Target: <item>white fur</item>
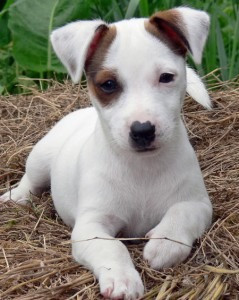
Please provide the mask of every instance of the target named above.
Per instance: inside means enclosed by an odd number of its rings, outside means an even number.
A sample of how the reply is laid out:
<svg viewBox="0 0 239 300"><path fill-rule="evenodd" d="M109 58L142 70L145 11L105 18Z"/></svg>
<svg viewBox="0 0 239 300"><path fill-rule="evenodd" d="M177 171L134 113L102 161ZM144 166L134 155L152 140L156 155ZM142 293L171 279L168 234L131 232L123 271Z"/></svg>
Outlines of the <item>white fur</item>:
<svg viewBox="0 0 239 300"><path fill-rule="evenodd" d="M212 209L195 154L189 142L186 130L180 117L180 113L188 81L188 91L195 99L206 107L210 106L209 98L201 81L191 69L187 69L183 58L173 53L167 46L144 30L144 19L134 19L115 23L117 34L103 62L104 67L116 70L123 86L123 92L119 98L109 106L103 107L93 93L89 94L95 107L75 111L64 118L36 145L30 154L26 164L26 172L17 188L3 195L1 199L5 201L11 198L15 201L24 203L29 196L29 192L39 193L43 187L51 185L53 200L57 211L65 223L73 227L72 238L73 257L80 263L91 269L99 280L101 293L108 299L136 299L143 295L143 285L139 275L134 267L127 249L119 240L110 240L120 232L125 237L136 237L167 238L149 240L144 249L144 257L153 268L159 269L177 264L185 259L189 254L194 240L202 235L211 222ZM97 24L93 21L67 25L53 33L52 38L54 49L69 70L74 81L79 80L87 50L80 50L82 42L82 49L86 49L94 33ZM130 126L136 120L143 122L149 120L156 126L155 151L147 153L136 153L128 142ZM175 81L164 84L158 81L160 75L165 72L175 73ZM185 23L193 23L195 10L180 10L185 17ZM198 31L200 31L200 15L204 21L205 14L196 11ZM71 71L69 57L77 62L76 72ZM190 36L191 48L198 47L194 37ZM198 96L192 87L192 83L197 88ZM206 33L202 28L202 35L206 40ZM99 236L104 239L92 239ZM197 58L201 55L198 49Z"/></svg>
<svg viewBox="0 0 239 300"><path fill-rule="evenodd" d="M73 22L52 32L51 36L51 40L54 50L66 68L69 73L71 77L73 82L76 83L80 80L84 66L88 46L92 38L92 36L97 27L102 24L106 24L101 20L95 20L93 21L79 21ZM74 69L73 66L78 66Z"/></svg>
<svg viewBox="0 0 239 300"><path fill-rule="evenodd" d="M186 90L189 95L200 104L206 108L209 109L211 109L211 101L207 91L203 83L199 77L194 70L188 67L186 68L187 86Z"/></svg>
<svg viewBox="0 0 239 300"><path fill-rule="evenodd" d="M209 15L205 12L200 10L195 10L188 7L180 7L176 9L181 15L185 24L187 29L187 33L186 38L187 38L191 48L192 52L192 56L194 60L196 63L200 63L202 58L202 53L207 37L209 29L209 25L210 21Z"/></svg>

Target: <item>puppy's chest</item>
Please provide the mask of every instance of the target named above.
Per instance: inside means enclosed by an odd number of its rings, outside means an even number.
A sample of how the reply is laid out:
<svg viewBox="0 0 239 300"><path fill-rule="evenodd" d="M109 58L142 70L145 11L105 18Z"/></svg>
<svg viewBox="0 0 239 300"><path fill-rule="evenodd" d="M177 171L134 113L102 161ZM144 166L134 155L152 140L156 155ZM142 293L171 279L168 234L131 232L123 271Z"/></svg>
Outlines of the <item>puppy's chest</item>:
<svg viewBox="0 0 239 300"><path fill-rule="evenodd" d="M155 201L154 200L156 199L150 199L148 196L144 203L140 203L139 201L132 201L134 204L128 212L126 226L124 227L122 232L123 236L132 237L140 237L145 236L145 234L158 224L162 218L164 214L164 208ZM140 200L142 199L137 199Z"/></svg>
<svg viewBox="0 0 239 300"><path fill-rule="evenodd" d="M118 212L121 212L123 218L126 222L125 227L123 231L123 235L128 236L143 236L150 230L159 223L168 208L171 198L170 196L171 192L164 183L164 179L159 176L152 178L146 174L143 178L143 174L139 174L131 178L124 178L120 181L118 181L117 196L119 203Z"/></svg>

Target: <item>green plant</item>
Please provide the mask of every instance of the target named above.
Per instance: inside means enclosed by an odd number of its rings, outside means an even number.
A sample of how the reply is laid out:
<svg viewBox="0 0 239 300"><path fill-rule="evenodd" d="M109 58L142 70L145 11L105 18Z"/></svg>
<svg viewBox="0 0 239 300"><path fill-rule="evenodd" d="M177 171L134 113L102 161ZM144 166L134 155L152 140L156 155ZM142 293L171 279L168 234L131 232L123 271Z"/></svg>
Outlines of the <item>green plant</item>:
<svg viewBox="0 0 239 300"><path fill-rule="evenodd" d="M216 1L212 0L205 1L199 0L194 1L184 0L167 0L163 1L155 0L74 0L70 1L66 0L2 0L0 3L0 94L5 93L16 93L24 91L27 85L28 87L40 82L35 78L44 79L53 77L58 80L62 80L66 76L66 72L54 54L49 39L49 35L52 29L72 21L79 19L90 19L101 18L109 22L134 17L146 17L158 10L168 9L176 6L187 5L208 11L211 16L211 28L206 49L205 49L202 66L195 66L201 74L208 73L217 68L220 68L220 76L222 80L226 80L231 79L238 74L239 66L239 10L238 1L234 0L220 0ZM189 63L193 64L190 59Z"/></svg>

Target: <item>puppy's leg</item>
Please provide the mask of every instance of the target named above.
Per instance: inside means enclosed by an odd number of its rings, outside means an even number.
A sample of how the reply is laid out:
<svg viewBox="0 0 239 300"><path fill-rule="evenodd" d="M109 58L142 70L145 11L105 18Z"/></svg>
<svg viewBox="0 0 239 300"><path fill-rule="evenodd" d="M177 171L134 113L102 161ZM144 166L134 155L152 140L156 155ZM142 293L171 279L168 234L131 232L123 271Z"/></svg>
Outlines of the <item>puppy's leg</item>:
<svg viewBox="0 0 239 300"><path fill-rule="evenodd" d="M47 154L46 151L47 148L43 149L41 140L33 149L29 156L27 160L26 167L26 172L18 184L16 188L11 189L7 192L4 195L0 196L0 201L4 202L10 200L17 202L17 203L25 205L29 199L30 194L40 195L45 188L50 185L50 159L49 150Z"/></svg>
<svg viewBox="0 0 239 300"><path fill-rule="evenodd" d="M110 218L104 215L99 215L85 214L80 216L75 225L72 234L72 249L75 260L92 270L99 281L101 294L108 299L137 299L143 295L143 285L140 277L138 273L135 269L126 247L119 240L113 240L113 237L117 234L119 222L116 226L106 220Z"/></svg>
<svg viewBox="0 0 239 300"><path fill-rule="evenodd" d="M0 201L4 202L10 200L17 202L17 203L25 205L29 199L30 193L30 192L34 191L34 187L33 189L30 181L26 173L25 173L21 180L16 188L11 189L0 197Z"/></svg>
<svg viewBox="0 0 239 300"><path fill-rule="evenodd" d="M176 204L169 208L161 222L145 236L152 238L163 238L161 239L151 239L146 245L144 251L144 257L149 263L152 268L159 269L177 264L185 260L190 253L192 245L195 239L201 236L206 228L210 225L212 213L212 208L210 202L187 201Z"/></svg>

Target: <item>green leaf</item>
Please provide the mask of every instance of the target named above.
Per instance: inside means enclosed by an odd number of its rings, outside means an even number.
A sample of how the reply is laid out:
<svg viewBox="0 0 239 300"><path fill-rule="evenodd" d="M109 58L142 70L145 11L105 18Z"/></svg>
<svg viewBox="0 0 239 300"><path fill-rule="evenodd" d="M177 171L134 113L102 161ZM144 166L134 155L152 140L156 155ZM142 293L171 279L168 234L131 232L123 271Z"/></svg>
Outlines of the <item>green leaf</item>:
<svg viewBox="0 0 239 300"><path fill-rule="evenodd" d="M14 2L18 1L20 0L3 0L5 1L1 2L0 7L0 17L7 12L9 8Z"/></svg>
<svg viewBox="0 0 239 300"><path fill-rule="evenodd" d="M218 53L220 65L222 78L223 80L227 80L228 76L228 68L227 57L225 48L221 31L220 26L218 20L217 21L216 25L217 43Z"/></svg>
<svg viewBox="0 0 239 300"><path fill-rule="evenodd" d="M118 21L123 19L123 14L122 14L119 4L115 1L117 0L112 0L112 6L114 18L114 21Z"/></svg>
<svg viewBox="0 0 239 300"><path fill-rule="evenodd" d="M126 14L125 15L125 19L128 19L133 17L137 8L139 4L140 0L130 0L129 4L127 8Z"/></svg>
<svg viewBox="0 0 239 300"><path fill-rule="evenodd" d="M6 12L0 16L0 47L2 47L6 45L10 42L10 32L8 28L8 12Z"/></svg>
<svg viewBox="0 0 239 300"><path fill-rule="evenodd" d="M3 9L6 4L7 0L2 0L0 3L0 11Z"/></svg>
<svg viewBox="0 0 239 300"><path fill-rule="evenodd" d="M13 55L19 65L27 69L39 72L43 72L51 70L58 72L64 72L65 70L53 52L50 42L49 36L52 30L74 20L89 18L90 12L89 1L79 0L70 1L66 0L17 0L9 9L9 27L11 31L13 40Z"/></svg>
<svg viewBox="0 0 239 300"><path fill-rule="evenodd" d="M233 38L232 49L232 53L230 63L229 75L229 79L231 79L238 74L238 70L235 69L236 59L236 57L239 51L239 45L238 41L239 37L239 7L236 11L236 24L234 30Z"/></svg>
<svg viewBox="0 0 239 300"><path fill-rule="evenodd" d="M4 91L4 87L3 86L2 87L0 83L0 95L2 95Z"/></svg>
<svg viewBox="0 0 239 300"><path fill-rule="evenodd" d="M140 14L141 17L148 17L149 15L149 9L148 0L140 0L139 6Z"/></svg>
<svg viewBox="0 0 239 300"><path fill-rule="evenodd" d="M216 32L216 25L217 19L218 17L216 12L214 11L215 12L211 14L211 23L209 36L204 54L205 59L207 68L206 71L208 73L217 68L218 67L217 58L217 51Z"/></svg>

